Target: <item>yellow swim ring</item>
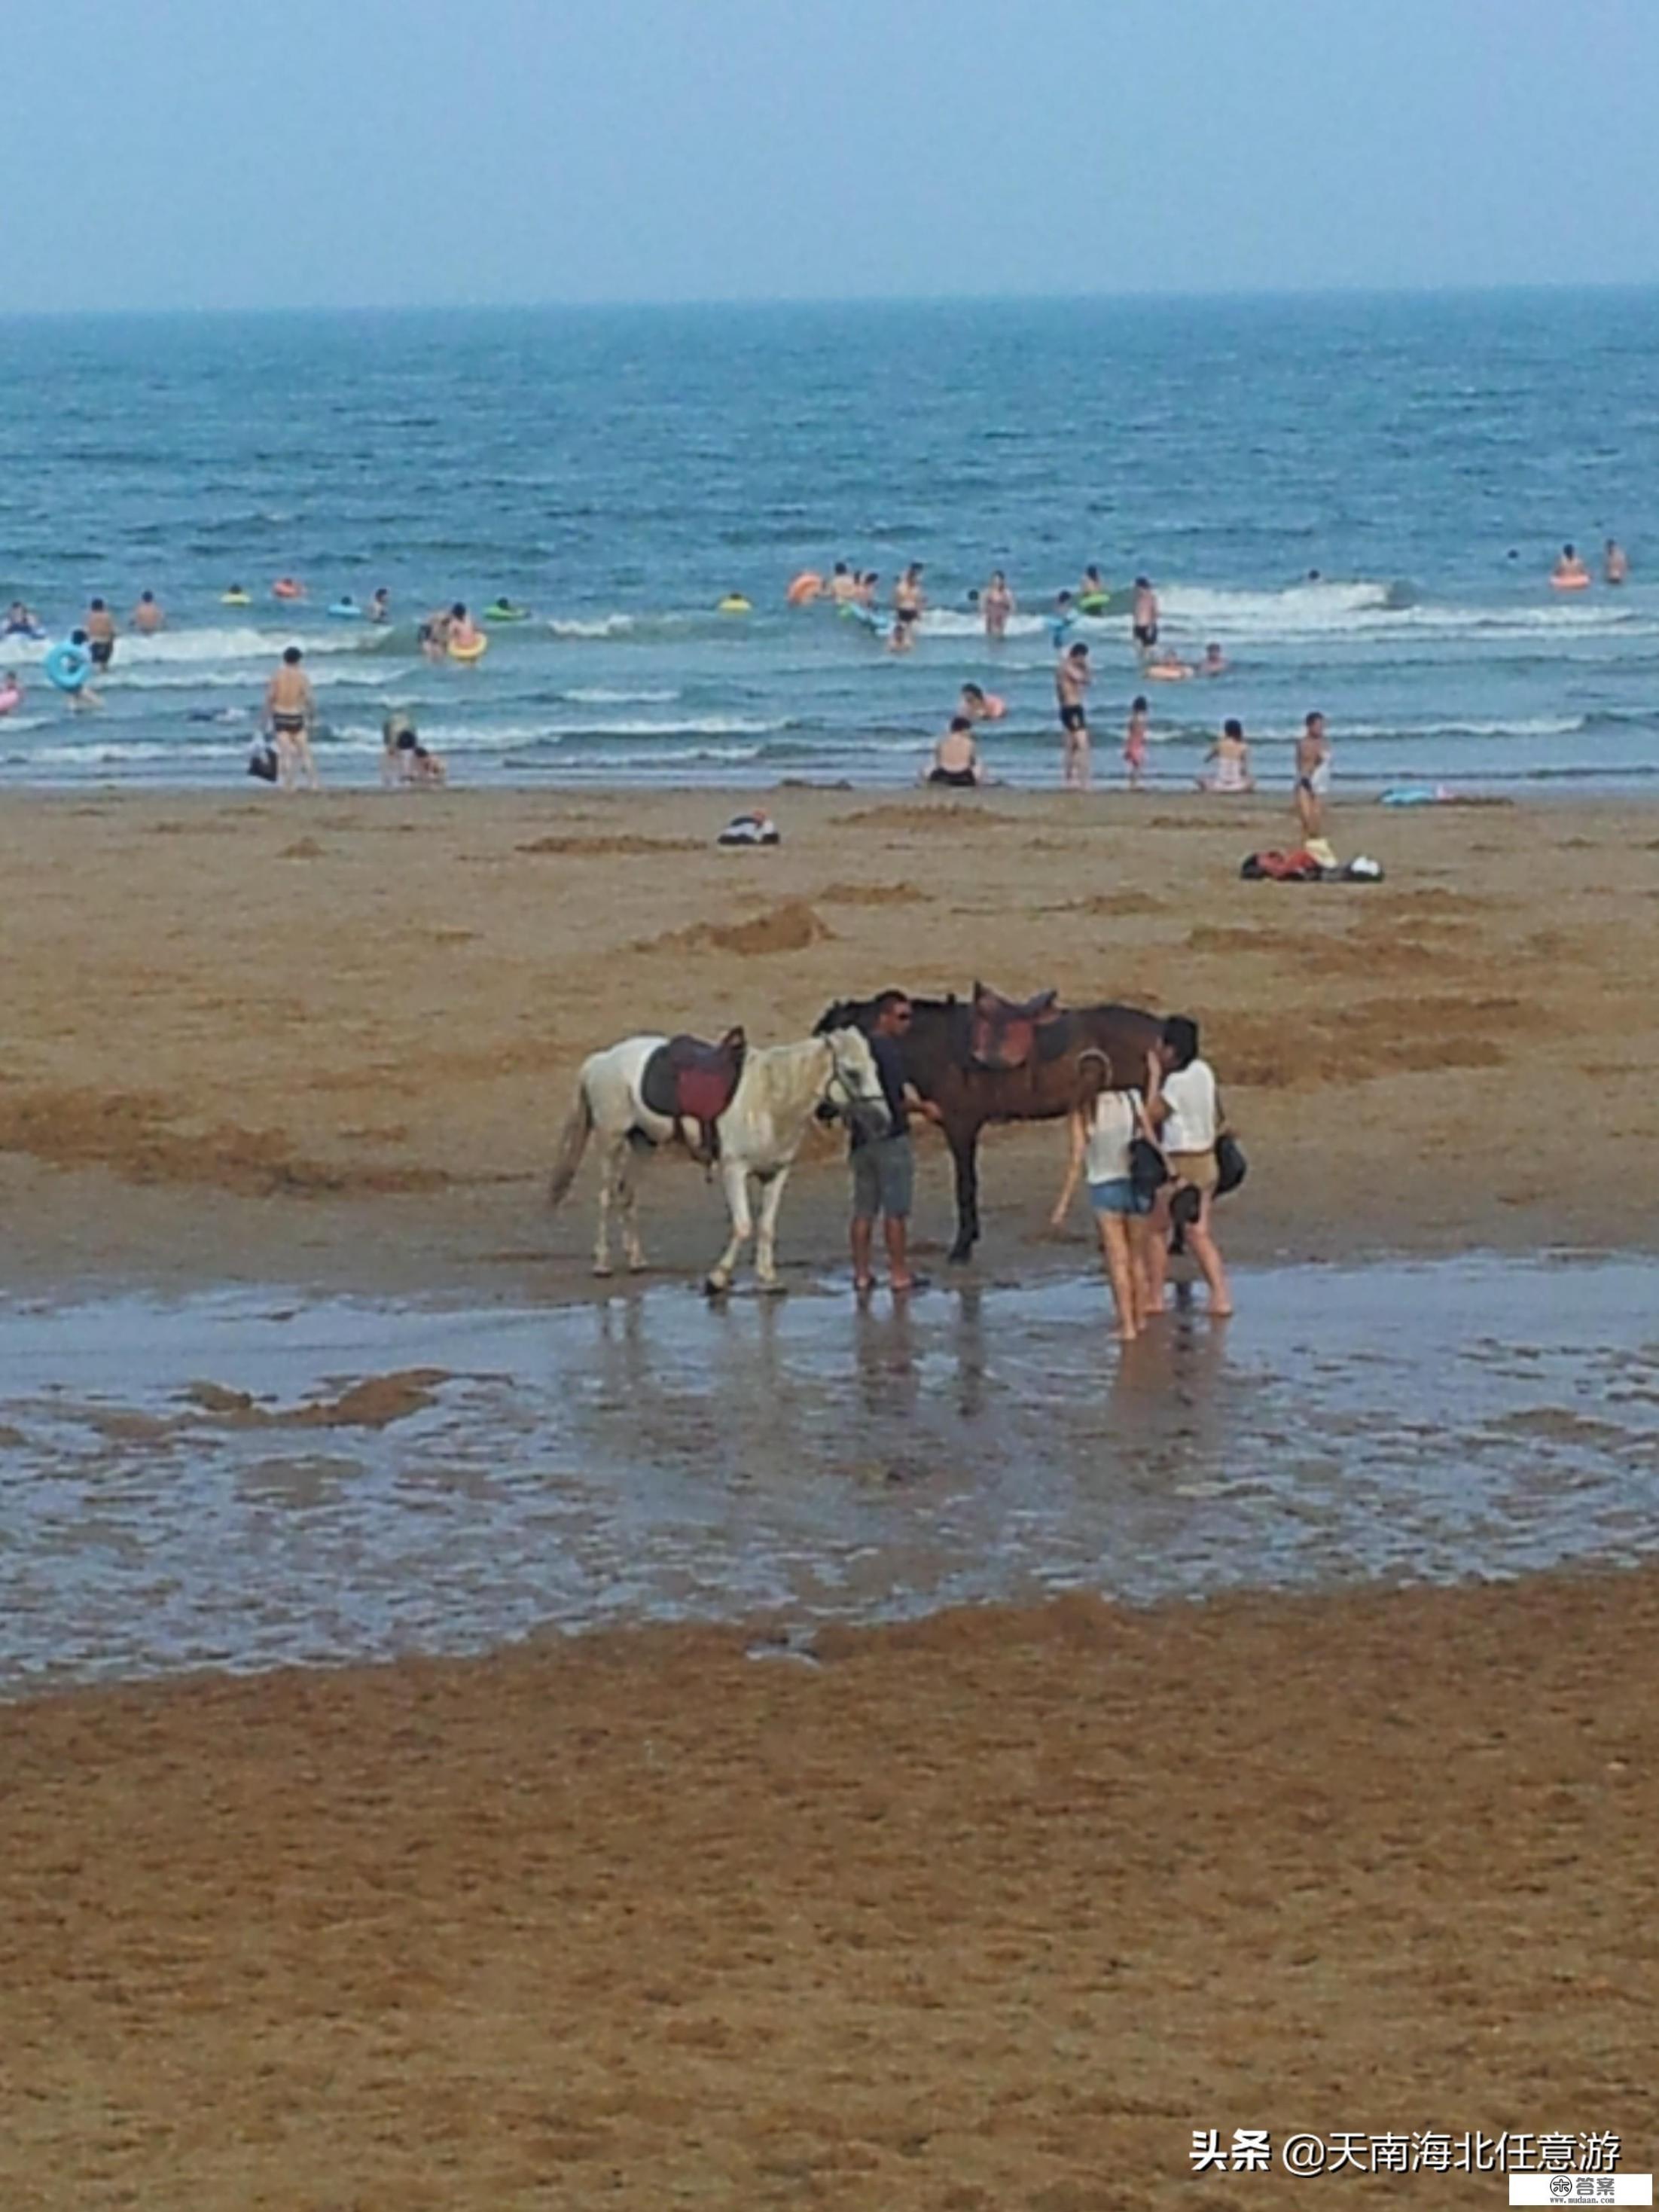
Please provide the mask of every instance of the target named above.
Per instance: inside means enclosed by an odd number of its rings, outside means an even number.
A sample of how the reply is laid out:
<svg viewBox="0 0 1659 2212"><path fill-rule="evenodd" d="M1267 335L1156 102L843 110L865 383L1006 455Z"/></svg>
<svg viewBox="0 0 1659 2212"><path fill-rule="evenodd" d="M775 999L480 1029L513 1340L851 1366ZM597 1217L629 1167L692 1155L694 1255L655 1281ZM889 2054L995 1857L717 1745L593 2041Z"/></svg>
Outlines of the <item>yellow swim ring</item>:
<svg viewBox="0 0 1659 2212"><path fill-rule="evenodd" d="M727 595L718 603L717 611L723 614L732 615L745 614L752 611L752 603L744 596L736 593Z"/></svg>
<svg viewBox="0 0 1659 2212"><path fill-rule="evenodd" d="M228 607L248 607L252 604L251 595L243 591L230 590L222 594L220 603Z"/></svg>
<svg viewBox="0 0 1659 2212"><path fill-rule="evenodd" d="M462 663L471 663L481 659L488 649L489 641L486 635L479 635L471 644L451 642L447 650L450 658Z"/></svg>

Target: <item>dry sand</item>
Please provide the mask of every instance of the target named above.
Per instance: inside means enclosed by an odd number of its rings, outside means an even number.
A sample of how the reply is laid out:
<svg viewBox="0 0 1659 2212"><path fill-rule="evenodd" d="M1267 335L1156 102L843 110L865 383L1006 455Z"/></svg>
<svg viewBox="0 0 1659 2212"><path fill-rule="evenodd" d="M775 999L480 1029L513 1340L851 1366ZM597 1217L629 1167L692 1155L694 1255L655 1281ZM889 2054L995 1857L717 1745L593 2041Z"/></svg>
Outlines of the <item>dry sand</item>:
<svg viewBox="0 0 1659 2212"><path fill-rule="evenodd" d="M9 957L0 971L0 1182L9 1279L272 1276L367 1288L461 1286L553 1297L580 1291L591 1236L591 1185L550 1219L541 1187L582 1054L635 1028L746 1026L762 1042L805 1034L829 1000L899 981L915 989L965 989L977 972L1012 993L1046 987L1196 1012L1254 1163L1249 1190L1225 1218L1238 1256L1653 1241L1659 813L1626 805L1340 810L1336 837L1385 861L1383 885L1315 888L1240 883L1241 854L1288 834L1282 808L1150 798L863 796L786 792L775 799L787 839L780 851L717 852L711 842L729 803L717 795L544 798L535 794L15 799L0 817ZM1033 1267L1063 1145L1052 1127L991 1133L984 1165L987 1264ZM816 1137L783 1212L783 1259L822 1267L842 1252L847 1178L834 1140ZM688 1166L661 1168L645 1200L653 1255L690 1272L720 1249L720 1200ZM951 1228L948 1159L926 1138L919 1231L937 1243Z"/></svg>
<svg viewBox="0 0 1659 2212"><path fill-rule="evenodd" d="M1649 1573L1485 1589L1235 1601L1133 1616L1085 1602L820 1638L821 1666L750 1661L739 1634L638 1632L471 1662L46 1698L0 1712L0 2207L237 2208L820 2206L962 2212L1285 2203L1284 2176L1188 2180L1191 2130L1619 2129L1633 2168L1659 2157L1653 2024L1658 1577ZM582 1290L589 1202L550 1221L540 1188L580 1056L633 1027L745 1024L761 1039L804 1033L830 998L888 982L1123 997L1200 1013L1254 1167L1226 1231L1241 1255L1654 1242L1656 815L1625 805L1339 812L1338 843L1376 853L1390 879L1368 890L1241 884L1242 853L1287 837L1282 811L1158 799L927 800L787 793L781 852L716 853L717 797L13 799L0 819L9 957L0 972L0 1181L6 1288L247 1279L557 1298ZM999 1272L1054 1263L1034 1233L1060 1162L1054 1129L990 1139L986 1261ZM820 1267L840 1252L846 1174L826 1139L785 1206L784 1258ZM715 1248L718 1203L691 1170L662 1171L647 1203L655 1250L690 1271ZM1392 2203L1496 2204L1501 2180L1425 2175L1374 2184ZM949 1229L943 1160L928 1153L923 1229Z"/></svg>

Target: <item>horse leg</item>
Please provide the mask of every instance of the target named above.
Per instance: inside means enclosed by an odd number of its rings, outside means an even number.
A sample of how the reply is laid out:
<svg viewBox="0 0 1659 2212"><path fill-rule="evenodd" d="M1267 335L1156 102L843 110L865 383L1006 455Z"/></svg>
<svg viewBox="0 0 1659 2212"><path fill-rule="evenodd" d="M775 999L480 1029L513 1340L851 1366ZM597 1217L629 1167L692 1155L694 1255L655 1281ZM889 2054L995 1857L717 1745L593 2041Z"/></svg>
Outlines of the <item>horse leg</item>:
<svg viewBox="0 0 1659 2212"><path fill-rule="evenodd" d="M623 1243L626 1263L630 1272L639 1273L647 1266L638 1230L638 1200L640 1160L631 1149L623 1155L618 1185Z"/></svg>
<svg viewBox="0 0 1659 2212"><path fill-rule="evenodd" d="M947 1132L954 1164L957 1223L956 1238L949 1255L951 1261L959 1263L969 1261L980 1235L977 1200L976 1127L963 1132Z"/></svg>
<svg viewBox="0 0 1659 2212"><path fill-rule="evenodd" d="M748 1188L748 1170L744 1164L728 1161L722 1164L722 1177L731 1223L732 1233L723 1256L706 1278L705 1288L709 1296L723 1294L729 1288L734 1270L753 1231Z"/></svg>
<svg viewBox="0 0 1659 2212"><path fill-rule="evenodd" d="M775 1225L784 1189L790 1170L787 1165L761 1178L762 1195L757 1236L757 1273L760 1288L771 1293L782 1289L777 1279L775 1255Z"/></svg>
<svg viewBox="0 0 1659 2212"><path fill-rule="evenodd" d="M613 1140L606 1146L603 1158L599 1182L598 1221L592 1270L597 1276L609 1276L612 1272L611 1258L610 1218L613 1200L618 1197L623 1187L627 1141L625 1138Z"/></svg>

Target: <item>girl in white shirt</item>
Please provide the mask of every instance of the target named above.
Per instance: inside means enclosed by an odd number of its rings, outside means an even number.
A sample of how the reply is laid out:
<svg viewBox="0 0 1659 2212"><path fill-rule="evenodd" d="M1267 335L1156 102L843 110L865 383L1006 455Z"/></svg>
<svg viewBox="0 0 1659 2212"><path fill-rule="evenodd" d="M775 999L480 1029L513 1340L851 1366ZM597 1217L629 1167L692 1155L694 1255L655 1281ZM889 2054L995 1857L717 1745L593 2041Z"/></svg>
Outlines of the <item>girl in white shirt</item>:
<svg viewBox="0 0 1659 2212"><path fill-rule="evenodd" d="M1214 1146L1225 1127L1213 1071L1200 1055L1198 1024L1187 1018L1175 1015L1165 1021L1160 1053L1164 1069L1162 1092L1155 1106L1149 1097L1147 1115L1157 1129L1174 1180L1158 1194L1147 1242L1149 1311L1162 1312L1171 1201L1184 1188L1198 1194L1198 1213L1186 1227L1186 1241L1209 1289L1210 1313L1219 1319L1233 1311L1230 1286L1213 1231L1212 1205L1218 1173Z"/></svg>
<svg viewBox="0 0 1659 2212"><path fill-rule="evenodd" d="M1062 1227L1080 1176L1085 1175L1116 1313L1116 1337L1127 1342L1139 1335L1147 1279L1146 1229L1152 1202L1136 1191L1130 1172L1130 1146L1135 1137L1149 1134L1148 1109L1159 1096L1160 1068L1157 1054L1148 1055L1146 1093L1111 1089L1112 1068L1106 1054L1091 1048L1079 1055L1079 1097L1068 1121L1070 1147L1066 1174L1050 1220L1054 1230Z"/></svg>

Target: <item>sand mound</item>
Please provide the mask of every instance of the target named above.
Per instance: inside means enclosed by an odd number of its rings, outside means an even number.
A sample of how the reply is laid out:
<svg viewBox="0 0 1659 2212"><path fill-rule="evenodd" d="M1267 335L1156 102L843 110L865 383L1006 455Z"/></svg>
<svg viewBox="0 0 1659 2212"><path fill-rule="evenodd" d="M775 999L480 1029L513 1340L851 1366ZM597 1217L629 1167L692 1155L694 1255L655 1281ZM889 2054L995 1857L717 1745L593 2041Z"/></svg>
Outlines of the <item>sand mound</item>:
<svg viewBox="0 0 1659 2212"><path fill-rule="evenodd" d="M790 900L766 909L746 921L731 924L701 923L639 945L634 949L643 951L720 950L746 956L802 951L836 935L811 905L801 900Z"/></svg>
<svg viewBox="0 0 1659 2212"><path fill-rule="evenodd" d="M908 883L886 884L860 884L839 882L825 887L816 895L825 902L876 906L922 902L928 895Z"/></svg>
<svg viewBox="0 0 1659 2212"><path fill-rule="evenodd" d="M848 827L883 827L923 831L959 833L970 827L998 827L997 817L986 812L981 805L955 802L932 802L923 805L908 805L888 802L848 814L844 819Z"/></svg>

